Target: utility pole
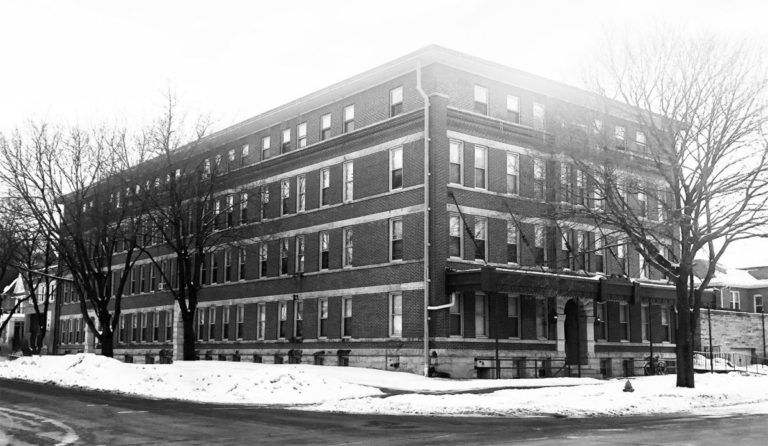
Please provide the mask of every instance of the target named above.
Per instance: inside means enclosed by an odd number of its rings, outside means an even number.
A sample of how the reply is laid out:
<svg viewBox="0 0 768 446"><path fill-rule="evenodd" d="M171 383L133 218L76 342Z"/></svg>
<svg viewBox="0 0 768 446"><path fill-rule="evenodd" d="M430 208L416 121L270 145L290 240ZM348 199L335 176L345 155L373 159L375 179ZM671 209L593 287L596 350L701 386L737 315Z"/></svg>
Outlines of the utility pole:
<svg viewBox="0 0 768 446"><path fill-rule="evenodd" d="M710 370L711 374L714 374L713 355L712 335L711 316L711 304L707 306L708 327L709 343Z"/></svg>

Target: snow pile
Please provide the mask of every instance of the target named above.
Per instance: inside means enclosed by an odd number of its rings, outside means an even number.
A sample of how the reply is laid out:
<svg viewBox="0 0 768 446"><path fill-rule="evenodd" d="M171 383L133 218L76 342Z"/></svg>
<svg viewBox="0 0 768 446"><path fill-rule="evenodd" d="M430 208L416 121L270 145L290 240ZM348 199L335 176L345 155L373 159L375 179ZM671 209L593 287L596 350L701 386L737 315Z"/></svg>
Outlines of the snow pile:
<svg viewBox="0 0 768 446"><path fill-rule="evenodd" d="M376 388L347 383L329 376L322 376L312 372L314 366L257 364L229 362L223 363L206 361L180 362L170 365L148 365L123 363L117 360L89 354L25 357L12 361L0 362L0 377L26 380L70 387L75 387L149 397L232 404L273 404L278 405L311 404L348 398L381 395L381 391Z"/></svg>
<svg viewBox="0 0 768 446"><path fill-rule="evenodd" d="M534 416L549 415L577 417L588 416L619 416L704 411L709 408L740 404L768 403L768 377L756 375L744 376L737 374L696 375L696 389L675 388L676 376L661 376L632 378L634 392L623 392L626 379L613 379L597 385L530 389L499 390L491 393L476 394L422 395L413 394L397 395L385 398L364 398L338 402L329 402L308 408L312 410L364 413L428 415L483 415L506 416Z"/></svg>

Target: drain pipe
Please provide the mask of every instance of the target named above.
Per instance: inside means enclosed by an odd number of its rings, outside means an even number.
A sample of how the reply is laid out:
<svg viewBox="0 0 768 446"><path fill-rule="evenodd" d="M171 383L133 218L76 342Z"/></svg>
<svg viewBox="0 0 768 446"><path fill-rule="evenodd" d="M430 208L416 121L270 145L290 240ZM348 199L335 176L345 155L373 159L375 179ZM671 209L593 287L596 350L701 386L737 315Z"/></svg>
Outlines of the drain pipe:
<svg viewBox="0 0 768 446"><path fill-rule="evenodd" d="M424 102L424 176L423 180L424 184L424 244L423 259L424 264L423 273L423 288L424 292L423 299L423 342L424 376L428 376L430 363L429 346L429 298L430 248L429 215L430 210L429 191L430 165L429 146L430 142L429 123L429 116L430 106L429 97L422 88L421 77L421 63L417 61L417 82L416 87Z"/></svg>

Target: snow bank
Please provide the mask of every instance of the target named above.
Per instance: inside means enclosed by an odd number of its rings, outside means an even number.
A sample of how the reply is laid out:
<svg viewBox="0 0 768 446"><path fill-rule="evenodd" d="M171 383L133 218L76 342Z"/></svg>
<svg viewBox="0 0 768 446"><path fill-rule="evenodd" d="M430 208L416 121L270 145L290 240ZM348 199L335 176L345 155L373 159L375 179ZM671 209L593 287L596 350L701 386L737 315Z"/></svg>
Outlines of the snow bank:
<svg viewBox="0 0 768 446"><path fill-rule="evenodd" d="M687 412L700 412L715 407L760 403L759 409L768 410L768 376L743 376L739 374L696 375L696 389L676 388L676 376L661 376L632 378L635 392L623 392L626 379L609 380L597 385L530 389L500 390L485 394L426 395L407 394L375 399L365 398L334 402L328 402L309 408L315 410L361 413L431 415L467 415L532 416L551 415L575 417L592 416L619 416Z"/></svg>
<svg viewBox="0 0 768 446"><path fill-rule="evenodd" d="M150 397L232 404L272 404L279 405L312 404L349 398L382 395L381 391L376 388L346 383L332 377L318 375L309 370L315 366L258 364L229 362L225 363L204 361L180 362L170 365L148 365L123 363L117 360L90 354L26 357L11 361L0 362L0 377L26 380L70 387L76 387Z"/></svg>

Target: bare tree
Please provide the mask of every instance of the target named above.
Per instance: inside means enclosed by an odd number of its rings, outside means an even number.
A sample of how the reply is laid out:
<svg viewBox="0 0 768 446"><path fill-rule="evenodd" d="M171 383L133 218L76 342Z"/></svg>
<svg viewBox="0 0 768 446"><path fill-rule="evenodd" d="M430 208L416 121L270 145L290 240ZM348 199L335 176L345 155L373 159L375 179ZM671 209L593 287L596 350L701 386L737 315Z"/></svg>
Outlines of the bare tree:
<svg viewBox="0 0 768 446"><path fill-rule="evenodd" d="M732 43L713 36L687 37L667 31L636 39L626 38L610 48L592 80L592 87L599 94L588 108L577 112L572 109L560 113L563 124L555 138L561 150L570 149L573 162L595 191L590 197L583 197L585 206L568 207L562 211L593 222L618 246L628 243L641 255L645 263L662 272L675 285L677 387L694 387L693 356L694 336L698 328L702 297L724 252L735 241L765 236L768 222L768 145L766 138L768 77L761 51L748 42ZM694 280L693 263L696 256L706 256L710 267L700 281ZM637 128L637 134L630 135L626 128Z"/></svg>
<svg viewBox="0 0 768 446"><path fill-rule="evenodd" d="M215 251L225 249L229 256L229 264L244 259L245 251L239 247L235 249L237 257L233 259L231 249L226 246L235 244L235 225L247 222L247 206L240 205L240 200L247 202L247 194L222 193L223 175L227 169L239 167L242 154L239 150L235 158L228 156L225 160L222 154L211 157L201 149L206 144L207 120L199 118L190 130L185 124L183 116L179 112L176 98L170 91L166 96L166 106L161 117L141 135L141 144L152 157L152 168L166 176L160 187L142 195L148 218L155 229L160 244L143 251L157 270L164 289L170 294L178 305L183 327L183 360L196 360L196 337L194 321L200 291L207 281L205 274L211 274L206 267ZM239 215L234 216L236 194L238 199Z"/></svg>
<svg viewBox="0 0 768 446"><path fill-rule="evenodd" d="M113 355L113 337L120 315L122 293L137 255L142 214L141 201L136 199L141 187L136 182L127 182L120 173L131 167L131 163L139 161L126 143L126 130L100 127L89 130L74 127L64 130L44 124L31 124L25 132L18 131L10 138L0 138L0 157L6 166L0 173L0 179L10 185L11 192L22 201L27 214L22 216L37 225L45 240L46 248L56 252L64 273L70 277L79 298L80 309L86 323L101 345L102 355ZM91 312L95 313L96 321L91 319Z"/></svg>

